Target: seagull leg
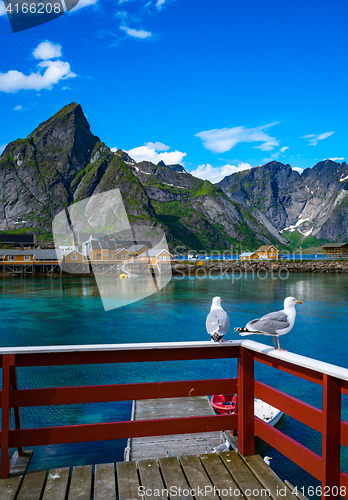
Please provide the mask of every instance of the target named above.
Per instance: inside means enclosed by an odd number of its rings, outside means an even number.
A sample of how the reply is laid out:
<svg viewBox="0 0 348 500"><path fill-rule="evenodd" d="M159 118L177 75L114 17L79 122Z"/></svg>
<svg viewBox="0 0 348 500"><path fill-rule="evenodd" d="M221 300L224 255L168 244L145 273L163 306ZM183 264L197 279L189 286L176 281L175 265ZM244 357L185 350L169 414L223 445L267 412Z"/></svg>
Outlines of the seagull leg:
<svg viewBox="0 0 348 500"><path fill-rule="evenodd" d="M287 350L281 349L280 346L279 337L277 337L278 346L278 350L280 351L284 351L287 352Z"/></svg>
<svg viewBox="0 0 348 500"><path fill-rule="evenodd" d="M272 336L274 344L274 348L277 349L275 340L275 336Z"/></svg>

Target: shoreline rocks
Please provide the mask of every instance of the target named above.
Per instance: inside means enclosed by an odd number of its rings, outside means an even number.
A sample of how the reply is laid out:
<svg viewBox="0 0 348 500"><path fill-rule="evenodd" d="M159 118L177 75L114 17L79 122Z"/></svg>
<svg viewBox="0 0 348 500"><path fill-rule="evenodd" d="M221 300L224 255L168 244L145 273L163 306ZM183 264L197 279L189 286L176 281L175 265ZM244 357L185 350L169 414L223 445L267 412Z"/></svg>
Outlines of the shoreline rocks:
<svg viewBox="0 0 348 500"><path fill-rule="evenodd" d="M173 266L173 274L193 274L226 273L239 273L243 272L250 273L256 272L291 273L348 273L348 261L296 261L233 261L219 260L213 261L203 261L203 266L196 263L175 263Z"/></svg>

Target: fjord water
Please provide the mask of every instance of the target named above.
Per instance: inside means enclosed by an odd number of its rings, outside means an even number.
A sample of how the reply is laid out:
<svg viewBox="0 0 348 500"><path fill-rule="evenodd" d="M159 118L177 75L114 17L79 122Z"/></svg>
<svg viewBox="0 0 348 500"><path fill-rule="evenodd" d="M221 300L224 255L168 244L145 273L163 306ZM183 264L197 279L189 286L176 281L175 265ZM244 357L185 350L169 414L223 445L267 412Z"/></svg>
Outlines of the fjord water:
<svg viewBox="0 0 348 500"><path fill-rule="evenodd" d="M214 276L210 278L176 277L163 289L145 299L127 306L105 312L93 278L0 279L0 346L11 346L157 342L209 340L205 328L205 319L214 296L218 295L223 298L223 305L230 317L231 326L226 338L235 339L239 337L233 330L233 326L243 326L251 319L283 307L283 299L289 295L303 301L297 308L297 317L293 331L280 339L281 347L292 352L348 368L347 350L348 296L348 276L339 274L290 274L287 279L276 276ZM236 376L237 369L236 360L203 361L124 364L109 365L24 368L18 369L19 388L101 384L226 377ZM22 409L23 426L27 428L123 420L130 419L131 402L112 403L31 408ZM123 460L124 441L87 443L36 448L31 468L39 469ZM322 387L256 363L256 378L317 407L322 408ZM269 455L273 457L271 465L280 476L299 486L317 485L319 483L261 440L257 438L257 450L262 456ZM321 435L287 416L283 416L277 428L315 452L321 454ZM272 346L272 338L260 336L246 337ZM342 469L348 472L348 453L342 450ZM347 399L343 397L342 417L348 421Z"/></svg>

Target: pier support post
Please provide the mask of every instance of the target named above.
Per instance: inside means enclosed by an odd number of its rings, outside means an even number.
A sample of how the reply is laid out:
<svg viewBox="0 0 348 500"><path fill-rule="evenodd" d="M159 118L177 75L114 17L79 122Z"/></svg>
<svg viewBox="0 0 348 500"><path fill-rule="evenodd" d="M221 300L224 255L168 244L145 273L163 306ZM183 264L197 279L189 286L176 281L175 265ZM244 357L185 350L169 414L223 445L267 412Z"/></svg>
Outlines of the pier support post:
<svg viewBox="0 0 348 500"><path fill-rule="evenodd" d="M243 456L254 455L255 451L254 408L254 357L253 352L241 346L238 361L238 438L238 450Z"/></svg>
<svg viewBox="0 0 348 500"><path fill-rule="evenodd" d="M322 486L322 500L335 499L339 498L340 488L340 454L341 432L341 387L340 380L323 373L323 421L322 444L322 461L323 465ZM325 491L329 491L329 495L324 495Z"/></svg>

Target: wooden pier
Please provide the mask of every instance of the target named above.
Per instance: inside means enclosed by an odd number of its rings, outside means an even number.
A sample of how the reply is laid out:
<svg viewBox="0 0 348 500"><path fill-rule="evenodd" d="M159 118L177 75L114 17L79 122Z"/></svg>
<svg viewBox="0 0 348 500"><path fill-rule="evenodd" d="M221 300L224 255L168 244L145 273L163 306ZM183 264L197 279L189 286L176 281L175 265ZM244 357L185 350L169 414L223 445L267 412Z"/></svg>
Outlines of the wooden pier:
<svg viewBox="0 0 348 500"><path fill-rule="evenodd" d="M180 456L185 450L185 453L194 455L209 452L222 442L222 431L216 431L214 432L208 432L145 437L129 439L125 453L125 460L136 460L148 458L155 459L166 457L170 455ZM163 399L139 400L133 401L132 420L145 420L176 417L183 417L204 416L213 415L214 412L207 397L200 397L169 398Z"/></svg>
<svg viewBox="0 0 348 500"><path fill-rule="evenodd" d="M23 458L16 454L12 460L10 478L0 480L0 500L117 500L128 500L149 499L166 500L170 498L184 500L191 498L209 500L234 500L238 498L249 500L255 500L259 497L269 500L304 500L303 496L293 496L291 485L285 485L268 465L257 455L244 458L234 451L227 451L219 454L213 453L175 457L168 457L135 461L73 467L72 471L68 468L55 469L48 471L32 471L25 473L33 452L26 452Z"/></svg>

